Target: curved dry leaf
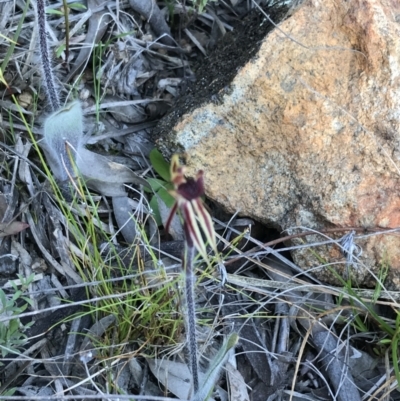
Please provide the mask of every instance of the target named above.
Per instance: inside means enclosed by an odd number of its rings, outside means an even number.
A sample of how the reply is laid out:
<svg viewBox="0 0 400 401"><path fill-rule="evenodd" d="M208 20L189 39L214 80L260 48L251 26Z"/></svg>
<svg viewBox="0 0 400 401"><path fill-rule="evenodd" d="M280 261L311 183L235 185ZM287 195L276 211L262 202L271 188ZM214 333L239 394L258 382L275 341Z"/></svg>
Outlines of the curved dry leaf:
<svg viewBox="0 0 400 401"><path fill-rule="evenodd" d="M6 237L4 236L14 235L29 227L29 224L24 222L16 221L14 221L10 223L0 223L0 237Z"/></svg>
<svg viewBox="0 0 400 401"><path fill-rule="evenodd" d="M91 183L96 183L96 190L99 190L103 194L101 190L101 185L112 185L127 183L131 183L148 187L149 185L146 180L140 177L127 167L121 164L110 161L106 157L90 151L84 148L81 148L77 157L77 167L84 178L88 181L88 186ZM111 194L106 196L124 196L124 194Z"/></svg>
<svg viewBox="0 0 400 401"><path fill-rule="evenodd" d="M185 236L181 222L178 214L174 214L170 222L169 227L169 233L173 238L175 240L184 240ZM171 208L167 207L167 206L157 193L155 193L156 198L162 222L165 227L169 217L171 213Z"/></svg>
<svg viewBox="0 0 400 401"><path fill-rule="evenodd" d="M175 43L171 36L170 28L166 22L164 14L161 11L157 4L154 0L130 0L129 3L132 8L137 12L141 14L149 23L152 29L157 36L161 38L161 42L162 42L169 46L175 46Z"/></svg>
<svg viewBox="0 0 400 401"><path fill-rule="evenodd" d="M166 359L147 359L150 369L156 378L172 393L180 399L185 400L190 399L192 388L192 376L188 367L186 364L178 362L170 361ZM203 381L205 375L200 372L200 380ZM215 401L210 396L209 401Z"/></svg>
<svg viewBox="0 0 400 401"><path fill-rule="evenodd" d="M178 362L170 361L166 359L149 359L148 362L150 369L156 378L172 393L180 399L185 400L191 399L190 398L192 388L191 381L192 376L188 367L186 364Z"/></svg>
<svg viewBox="0 0 400 401"><path fill-rule="evenodd" d="M114 214L116 220L119 228L125 240L128 244L132 244L136 237L137 233L135 220L132 217L133 212L127 196L113 196L112 199Z"/></svg>
<svg viewBox="0 0 400 401"><path fill-rule="evenodd" d="M100 338L105 332L116 320L115 315L107 315L102 318L98 321L92 325L88 332L88 334L83 341L80 348L80 358L82 362L87 363L93 359L97 354L96 346L94 344L94 340Z"/></svg>
<svg viewBox="0 0 400 401"><path fill-rule="evenodd" d="M323 364L322 372L324 372L325 377L329 378L331 384L336 394L336 399L339 401L361 401L361 396L359 390L356 385L352 374L345 360L346 356L337 352L338 344L340 340L325 328L321 325L317 324L313 326L312 340L315 347L319 353L319 359Z"/></svg>
<svg viewBox="0 0 400 401"><path fill-rule="evenodd" d="M246 384L244 379L240 372L231 364L227 362L226 366L229 382L230 397L231 401L249 401L250 399L248 393Z"/></svg>
<svg viewBox="0 0 400 401"><path fill-rule="evenodd" d="M106 32L108 24L111 18L105 9L95 12L92 11L96 9L101 5L102 2L97 0L89 0L87 3L89 11L93 12L88 21L88 28L84 43L89 44L82 47L78 55L70 72L64 82L69 82L73 77L83 69L88 62L91 53L95 45L99 42Z"/></svg>
<svg viewBox="0 0 400 401"><path fill-rule="evenodd" d="M0 194L0 219L2 219L6 212L8 205L8 203L5 194L1 193Z"/></svg>

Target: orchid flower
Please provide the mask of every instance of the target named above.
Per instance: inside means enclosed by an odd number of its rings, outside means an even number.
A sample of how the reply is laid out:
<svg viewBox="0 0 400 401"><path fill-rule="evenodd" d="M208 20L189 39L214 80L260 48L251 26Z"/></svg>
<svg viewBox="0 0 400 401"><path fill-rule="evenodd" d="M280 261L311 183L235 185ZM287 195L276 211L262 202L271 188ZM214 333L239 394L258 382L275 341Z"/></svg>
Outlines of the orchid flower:
<svg viewBox="0 0 400 401"><path fill-rule="evenodd" d="M178 155L173 155L171 162L171 179L174 189L171 194L175 199L175 203L172 208L165 226L166 231L168 232L172 219L178 210L180 211L183 219L183 227L186 238L182 261L183 269L185 273L185 282L186 308L184 312L189 354L189 361L192 375L193 385L194 399L202 399L203 393L200 391L196 329L196 309L194 289L195 285L195 278L193 266L193 260L196 249L208 263L208 257L206 247L206 242L210 245L217 256L217 250L214 230L211 218L204 206L201 197L204 193L204 186L203 171L199 170L195 178L188 178L184 176L185 167L180 165ZM214 375L208 382L213 386ZM210 384L205 386L209 391ZM206 241L202 240L204 235ZM205 399L208 398L208 393Z"/></svg>
<svg viewBox="0 0 400 401"><path fill-rule="evenodd" d="M208 259L206 245L203 239L202 231L208 243L217 255L217 250L214 230L212 220L209 214L203 204L201 197L204 193L204 186L203 171L199 170L195 178L186 178L184 174L185 170L184 166L180 165L178 155L173 155L171 162L171 180L174 186L174 190L170 192L176 201L172 208L165 227L168 233L172 218L179 209L183 218L183 227L185 234L188 247L194 247L206 261Z"/></svg>

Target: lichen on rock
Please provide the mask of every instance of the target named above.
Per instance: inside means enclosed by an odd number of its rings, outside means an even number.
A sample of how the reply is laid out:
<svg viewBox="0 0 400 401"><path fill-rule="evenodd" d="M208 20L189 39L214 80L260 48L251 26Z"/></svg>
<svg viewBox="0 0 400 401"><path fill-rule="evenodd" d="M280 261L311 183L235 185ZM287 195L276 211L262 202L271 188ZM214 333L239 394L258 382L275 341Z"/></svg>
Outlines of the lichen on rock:
<svg viewBox="0 0 400 401"><path fill-rule="evenodd" d="M400 146L400 26L398 22L400 3L392 0L334 0L327 2L308 0L296 12L263 38L258 49L249 61L237 70L227 89L219 89L217 101L211 98L200 107L175 110L175 118L167 117L173 122L168 134L159 140L161 148L184 151L187 156L188 172L193 173L201 168L205 170L207 195L232 212L236 211L281 229L303 226L321 230L334 227L396 228L400 226L399 172ZM373 285L373 272L377 273L383 261L391 267L388 282L389 288L400 288L397 276L400 269L400 237L388 234L368 237L360 242L364 249L355 275L360 285ZM320 257L331 263L340 262L335 267L341 274L346 267L341 253L333 246L319 249ZM308 251L295 251L292 256L302 268L312 268L322 263ZM328 281L339 283L323 268L319 274Z"/></svg>

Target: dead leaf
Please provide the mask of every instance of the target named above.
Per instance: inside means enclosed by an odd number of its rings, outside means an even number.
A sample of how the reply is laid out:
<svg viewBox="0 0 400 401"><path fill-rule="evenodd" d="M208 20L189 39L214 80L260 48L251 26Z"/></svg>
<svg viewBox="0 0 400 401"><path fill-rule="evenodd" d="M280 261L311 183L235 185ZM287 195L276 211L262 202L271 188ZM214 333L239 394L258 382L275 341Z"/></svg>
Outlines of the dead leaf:
<svg viewBox="0 0 400 401"><path fill-rule="evenodd" d="M128 244L132 244L137 236L136 223L132 217L133 211L130 205L128 196L113 196L112 199L114 214L116 220L122 234L125 240Z"/></svg>
<svg viewBox="0 0 400 401"><path fill-rule="evenodd" d="M77 58L76 59L73 67L65 80L67 82L84 68L87 63L89 59L94 46L99 42L104 35L107 29L108 24L110 20L110 15L106 12L107 11L103 9L93 13L88 20L88 28L85 40L85 44L91 44L88 46L86 45L82 47ZM101 5L101 1L95 0L89 0L87 3L89 11L93 11Z"/></svg>
<svg viewBox="0 0 400 401"><path fill-rule="evenodd" d="M29 224L24 222L16 221L14 221L10 223L0 223L0 237L4 237L17 234L23 230L29 227Z"/></svg>
<svg viewBox="0 0 400 401"><path fill-rule="evenodd" d="M102 318L92 325L88 332L89 335L84 339L81 345L80 350L80 357L83 362L87 363L94 358L97 354L97 350L94 344L96 339L99 339L111 325L115 322L116 318L115 315L107 315Z"/></svg>
<svg viewBox="0 0 400 401"><path fill-rule="evenodd" d="M188 367L186 364L178 362L170 361L166 359L147 359L150 369L156 378L172 393L180 399L185 400L190 399L192 387L192 376ZM205 376L200 372L200 381L202 382ZM210 396L209 401L215 401Z"/></svg>
<svg viewBox="0 0 400 401"><path fill-rule="evenodd" d="M5 194L1 193L0 194L0 220L2 219L6 212L8 205L7 200Z"/></svg>
<svg viewBox="0 0 400 401"><path fill-rule="evenodd" d="M173 238L173 239L178 241L180 240L184 240L185 236L181 222L177 213L173 217L169 227L169 233ZM164 201L160 197L157 193L155 195L157 200L159 211L163 225L165 226L171 212L171 208L167 207Z"/></svg>
<svg viewBox="0 0 400 401"><path fill-rule="evenodd" d="M164 359L149 359L148 362L150 369L159 381L172 393L180 399L185 400L190 400L192 384L191 385L192 376L187 365L183 363L171 361Z"/></svg>
<svg viewBox="0 0 400 401"><path fill-rule="evenodd" d="M229 382L230 398L231 401L249 401L249 397L246 384L242 375L233 365L228 362L225 367L227 371L228 375Z"/></svg>
<svg viewBox="0 0 400 401"><path fill-rule="evenodd" d="M131 183L139 185L149 186L146 180L136 174L124 165L110 161L106 157L82 148L77 156L77 167L91 189L95 190L105 196L127 196L123 184L125 183Z"/></svg>

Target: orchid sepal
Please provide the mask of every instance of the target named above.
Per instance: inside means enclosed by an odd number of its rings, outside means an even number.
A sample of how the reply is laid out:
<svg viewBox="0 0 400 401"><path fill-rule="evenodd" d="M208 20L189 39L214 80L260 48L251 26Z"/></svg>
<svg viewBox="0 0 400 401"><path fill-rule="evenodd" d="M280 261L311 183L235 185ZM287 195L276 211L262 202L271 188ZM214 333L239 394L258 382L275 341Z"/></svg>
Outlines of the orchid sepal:
<svg viewBox="0 0 400 401"><path fill-rule="evenodd" d="M180 211L184 220L183 226L188 246L195 248L206 261L208 261L208 257L205 243L202 236L202 232L215 253L217 254L217 249L213 225L211 217L203 204L201 197L204 193L204 174L202 170L198 171L195 178L186 178L184 174L185 168L179 164L179 155L173 155L171 162L171 180L174 186L174 190L170 192L176 201L170 212L165 228L168 233L172 219L178 209Z"/></svg>

